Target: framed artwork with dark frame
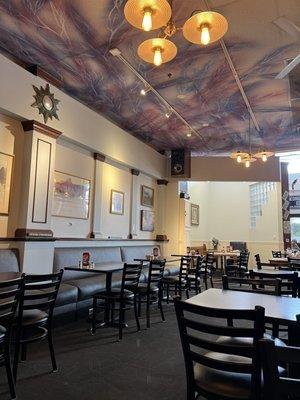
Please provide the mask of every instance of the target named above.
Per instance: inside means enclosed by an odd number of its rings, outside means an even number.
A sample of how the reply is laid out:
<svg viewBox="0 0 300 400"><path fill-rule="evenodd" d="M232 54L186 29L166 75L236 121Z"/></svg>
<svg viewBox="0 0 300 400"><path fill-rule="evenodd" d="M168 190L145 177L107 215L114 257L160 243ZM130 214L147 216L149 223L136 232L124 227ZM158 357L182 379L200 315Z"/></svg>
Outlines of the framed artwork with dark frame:
<svg viewBox="0 0 300 400"><path fill-rule="evenodd" d="M13 169L14 160L14 156L1 152L0 153L0 215L9 215L10 198L11 188Z"/></svg>
<svg viewBox="0 0 300 400"><path fill-rule="evenodd" d="M80 219L89 219L90 193L91 181L87 179L59 171L54 171L54 192L52 214L53 216L60 217Z"/></svg>
<svg viewBox="0 0 300 400"><path fill-rule="evenodd" d="M146 210L141 210L141 231L146 231L153 232L154 230L155 220L155 216L154 211Z"/></svg>
<svg viewBox="0 0 300 400"><path fill-rule="evenodd" d="M199 205L193 204L191 204L191 225L199 225Z"/></svg>
<svg viewBox="0 0 300 400"><path fill-rule="evenodd" d="M154 205L154 189L150 187L143 185L141 187L141 205L149 207L153 207Z"/></svg>
<svg viewBox="0 0 300 400"><path fill-rule="evenodd" d="M122 215L124 214L124 192L119 191L112 189L111 192L110 208L110 212L111 214Z"/></svg>

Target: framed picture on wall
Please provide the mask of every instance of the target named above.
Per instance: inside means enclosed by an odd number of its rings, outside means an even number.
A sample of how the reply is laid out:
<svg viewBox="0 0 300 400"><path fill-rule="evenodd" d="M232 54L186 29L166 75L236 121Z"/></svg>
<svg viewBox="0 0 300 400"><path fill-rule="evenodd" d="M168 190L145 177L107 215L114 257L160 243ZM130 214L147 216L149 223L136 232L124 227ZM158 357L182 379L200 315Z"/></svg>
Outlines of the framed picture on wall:
<svg viewBox="0 0 300 400"><path fill-rule="evenodd" d="M124 213L124 193L116 190L111 190L111 194L110 211L111 214L123 215Z"/></svg>
<svg viewBox="0 0 300 400"><path fill-rule="evenodd" d="M154 231L155 219L155 215L153 211L145 210L141 210L141 230L143 231L147 231L152 232Z"/></svg>
<svg viewBox="0 0 300 400"><path fill-rule="evenodd" d="M14 156L4 153L0 152L0 215L8 215L9 213L10 196L11 188L12 176Z"/></svg>
<svg viewBox="0 0 300 400"><path fill-rule="evenodd" d="M141 205L149 207L153 207L154 205L154 189L150 187L143 185L141 187Z"/></svg>
<svg viewBox="0 0 300 400"><path fill-rule="evenodd" d="M89 215L90 187L91 185L90 180L82 178L69 174L57 171L54 171L54 193L52 213L53 216L82 219L88 219Z"/></svg>
<svg viewBox="0 0 300 400"><path fill-rule="evenodd" d="M193 204L191 204L191 225L199 225L199 205Z"/></svg>

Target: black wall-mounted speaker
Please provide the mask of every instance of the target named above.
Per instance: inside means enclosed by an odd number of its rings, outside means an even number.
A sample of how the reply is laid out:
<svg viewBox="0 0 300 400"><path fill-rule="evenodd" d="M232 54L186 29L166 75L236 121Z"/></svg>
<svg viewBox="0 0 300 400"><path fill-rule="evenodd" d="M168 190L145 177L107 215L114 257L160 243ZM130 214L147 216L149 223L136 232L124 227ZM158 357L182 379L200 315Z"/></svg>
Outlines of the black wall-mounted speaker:
<svg viewBox="0 0 300 400"><path fill-rule="evenodd" d="M173 177L184 178L190 178L191 176L191 155L190 150L181 149L171 150L171 176Z"/></svg>

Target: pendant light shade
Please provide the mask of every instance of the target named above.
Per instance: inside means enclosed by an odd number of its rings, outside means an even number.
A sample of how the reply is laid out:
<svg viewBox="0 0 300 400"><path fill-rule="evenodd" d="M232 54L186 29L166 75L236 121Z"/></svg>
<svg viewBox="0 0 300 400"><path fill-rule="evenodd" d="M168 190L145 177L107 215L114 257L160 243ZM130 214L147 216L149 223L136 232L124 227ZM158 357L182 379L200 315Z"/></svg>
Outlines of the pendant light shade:
<svg viewBox="0 0 300 400"><path fill-rule="evenodd" d="M176 56L177 52L177 48L175 44L168 39L158 38L149 39L141 43L138 49L138 54L140 58L149 63L159 66L163 63L170 61Z"/></svg>
<svg viewBox="0 0 300 400"><path fill-rule="evenodd" d="M224 36L227 31L228 27L228 22L224 16L216 12L210 11L205 12L199 12L190 17L185 23L183 27L183 34L186 39L191 42L196 44L207 45L216 41L220 39Z"/></svg>
<svg viewBox="0 0 300 400"><path fill-rule="evenodd" d="M171 9L170 5L167 0L128 0L124 8L124 14L127 21L132 25L137 28L141 29L145 31L149 31L157 29L167 24L171 17Z"/></svg>
<svg viewBox="0 0 300 400"><path fill-rule="evenodd" d="M248 153L244 152L237 151L237 152L231 154L230 157L230 158L234 159L239 163L241 163L243 159L247 157L248 155Z"/></svg>
<svg viewBox="0 0 300 400"><path fill-rule="evenodd" d="M270 151L266 151L264 150L262 151L257 153L253 156L256 158L262 159L263 162L266 162L268 158L274 155L274 153Z"/></svg>

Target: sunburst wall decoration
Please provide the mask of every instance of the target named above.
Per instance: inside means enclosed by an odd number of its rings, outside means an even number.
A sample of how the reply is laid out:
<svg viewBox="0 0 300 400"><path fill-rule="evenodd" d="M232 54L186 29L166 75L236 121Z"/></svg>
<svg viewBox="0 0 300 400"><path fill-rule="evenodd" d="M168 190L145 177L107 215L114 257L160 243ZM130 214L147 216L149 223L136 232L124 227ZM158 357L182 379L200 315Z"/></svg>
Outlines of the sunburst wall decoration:
<svg viewBox="0 0 300 400"><path fill-rule="evenodd" d="M45 88L41 87L40 85L40 89L33 85L33 86L35 93L33 96L35 100L35 102L30 106L38 108L39 112L39 114L42 114L44 118L44 122L47 123L49 117L52 120L53 117L59 120L57 113L58 109L57 105L61 101L56 99L55 100L54 94L50 93L50 89L49 84L46 84Z"/></svg>

